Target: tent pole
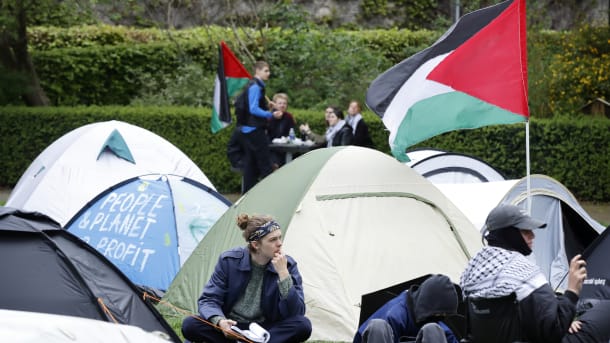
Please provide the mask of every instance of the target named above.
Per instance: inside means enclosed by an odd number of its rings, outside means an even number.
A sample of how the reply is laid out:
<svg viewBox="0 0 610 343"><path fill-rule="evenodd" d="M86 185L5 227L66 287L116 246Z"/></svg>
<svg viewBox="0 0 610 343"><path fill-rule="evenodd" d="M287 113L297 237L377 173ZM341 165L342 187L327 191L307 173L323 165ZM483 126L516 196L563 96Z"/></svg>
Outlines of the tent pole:
<svg viewBox="0 0 610 343"><path fill-rule="evenodd" d="M526 127L525 125L526 131L525 135L526 137L526 162L527 194L527 212L530 216L531 214L531 196L530 173L530 157L529 124L529 118L526 122Z"/></svg>

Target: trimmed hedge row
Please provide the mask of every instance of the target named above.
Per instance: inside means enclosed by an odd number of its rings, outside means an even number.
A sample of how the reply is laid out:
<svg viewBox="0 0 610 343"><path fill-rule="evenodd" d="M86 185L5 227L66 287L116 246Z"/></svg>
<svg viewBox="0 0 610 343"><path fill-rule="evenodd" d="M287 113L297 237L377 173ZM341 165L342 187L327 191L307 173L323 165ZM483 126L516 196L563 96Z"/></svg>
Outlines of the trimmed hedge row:
<svg viewBox="0 0 610 343"><path fill-rule="evenodd" d="M0 173L0 185L10 187L14 186L31 161L55 140L71 130L92 122L112 120L121 120L147 129L161 136L176 146L192 159L205 173L221 193L240 192L240 176L231 171L225 154L227 142L234 127L229 127L216 134L212 134L209 127L211 112L209 108L175 107L92 107L54 107L48 108L0 107L0 163L3 167ZM530 125L531 172L545 174L559 180L581 200L610 201L610 120L585 118L571 119L533 119ZM510 178L517 178L525 175L525 130L523 124L515 124L449 132L420 143L420 147L426 146L474 155L491 164ZM363 116L369 125L376 148L388 154L388 134L379 118L368 111ZM315 132L324 132L323 112L292 109L298 123L308 122Z"/></svg>
<svg viewBox="0 0 610 343"><path fill-rule="evenodd" d="M142 86L141 75L152 75L158 78L157 82L162 82L166 78L174 76L177 70L184 62L177 58L181 53L191 56L193 62L203 65L211 65L217 61L208 59L215 55L206 49L217 49L213 47L194 43L182 44L179 49L173 44L154 43L135 45L127 44L103 47L71 48L44 51L35 54L35 63L44 88L48 95L55 105L84 105L127 104L140 93Z"/></svg>
<svg viewBox="0 0 610 343"><path fill-rule="evenodd" d="M294 106L305 108L319 108L328 103L346 103L352 98L363 100L367 85L379 74L394 64L428 47L440 36L440 32L422 30L416 31L401 29L350 31L317 29L297 31L274 28L256 30L245 28L233 29L213 26L186 30L163 31L152 29L136 29L101 25L67 29L47 28L33 28L28 31L33 57L42 85L54 105L72 106L81 105L127 105L144 90L149 75L158 81L150 92L159 94L163 92L162 87L176 78L181 66L192 62L203 69L202 75L209 79L214 79L217 63L217 43L224 39L248 68L253 59L265 59L272 65L273 79L269 89L270 93L280 91L288 93ZM529 102L532 115L537 118L550 117L559 113L578 113L583 105L598 97L610 99L609 75L610 65L610 31L606 26L569 32L534 31L528 33L528 50ZM242 43L252 55L246 55Z"/></svg>

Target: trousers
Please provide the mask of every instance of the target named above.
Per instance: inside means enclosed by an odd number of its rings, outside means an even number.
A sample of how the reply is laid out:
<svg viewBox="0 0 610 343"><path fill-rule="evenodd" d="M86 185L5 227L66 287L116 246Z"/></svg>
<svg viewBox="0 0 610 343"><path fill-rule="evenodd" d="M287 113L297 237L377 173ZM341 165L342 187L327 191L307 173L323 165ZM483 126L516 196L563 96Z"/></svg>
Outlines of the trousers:
<svg viewBox="0 0 610 343"><path fill-rule="evenodd" d="M389 343L404 342L427 343L447 343L445 332L437 323L427 323L420 329L415 338L411 337L400 337L397 341L390 326L385 320L376 318L370 321L363 333L362 339L362 343Z"/></svg>
<svg viewBox="0 0 610 343"><path fill-rule="evenodd" d="M304 316L293 316L278 322L268 323L263 323L260 325L270 333L270 339L268 343L295 343L304 342L310 337L312 329L311 321ZM184 319L182 325L182 333L185 338L192 342L228 343L236 341L233 339L228 339L221 330L193 316L189 316ZM247 324L242 328L247 330Z"/></svg>

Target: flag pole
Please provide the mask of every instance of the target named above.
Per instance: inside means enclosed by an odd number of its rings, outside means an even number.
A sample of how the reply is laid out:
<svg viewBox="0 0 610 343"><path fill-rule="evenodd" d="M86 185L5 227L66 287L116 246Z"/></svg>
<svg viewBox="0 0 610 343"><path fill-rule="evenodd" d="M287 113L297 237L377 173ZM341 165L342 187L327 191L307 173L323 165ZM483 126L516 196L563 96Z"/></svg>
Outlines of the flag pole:
<svg viewBox="0 0 610 343"><path fill-rule="evenodd" d="M529 135L529 117L528 120L524 123L526 123L525 129L526 127L526 135L525 133L526 139L526 171L527 197L527 211L530 216L531 214L531 195L530 172L530 149L529 144L530 146Z"/></svg>

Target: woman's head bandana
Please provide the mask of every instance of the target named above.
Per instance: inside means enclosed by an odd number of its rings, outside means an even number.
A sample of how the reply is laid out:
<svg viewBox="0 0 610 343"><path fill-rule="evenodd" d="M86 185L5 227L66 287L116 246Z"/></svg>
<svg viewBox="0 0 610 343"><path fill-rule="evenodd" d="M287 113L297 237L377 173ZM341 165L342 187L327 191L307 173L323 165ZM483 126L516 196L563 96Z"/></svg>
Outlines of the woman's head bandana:
<svg viewBox="0 0 610 343"><path fill-rule="evenodd" d="M258 241L271 232L272 232L281 228L280 227L278 223L272 220L271 220L260 226L254 231L250 234L248 238L248 242Z"/></svg>

